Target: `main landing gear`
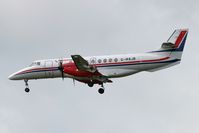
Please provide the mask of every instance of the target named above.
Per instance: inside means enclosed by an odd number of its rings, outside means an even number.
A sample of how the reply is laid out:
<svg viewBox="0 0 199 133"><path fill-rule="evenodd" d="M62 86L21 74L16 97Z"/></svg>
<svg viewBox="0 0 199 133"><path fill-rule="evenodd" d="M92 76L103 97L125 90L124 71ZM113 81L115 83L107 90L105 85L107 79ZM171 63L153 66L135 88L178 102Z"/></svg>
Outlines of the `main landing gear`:
<svg viewBox="0 0 199 133"><path fill-rule="evenodd" d="M25 92L28 92L26 93L30 92L30 90L28 84L28 80L26 79L24 80L25 84L26 88L25 87Z"/></svg>
<svg viewBox="0 0 199 133"><path fill-rule="evenodd" d="M101 88L98 89L98 92L101 94L103 94L105 89L103 85L104 84L101 84Z"/></svg>
<svg viewBox="0 0 199 133"><path fill-rule="evenodd" d="M89 82L88 85L89 87L93 87L95 85L91 82Z"/></svg>
<svg viewBox="0 0 199 133"><path fill-rule="evenodd" d="M102 94L103 94L105 89L102 83L101 86L98 90L99 93ZM89 87L93 87L94 85L94 83L90 82L88 84Z"/></svg>
<svg viewBox="0 0 199 133"><path fill-rule="evenodd" d="M103 84L101 84L101 86L98 90L99 94L104 94L104 89L105 89ZM94 85L94 83L90 82L88 84L89 87L93 87Z"/></svg>

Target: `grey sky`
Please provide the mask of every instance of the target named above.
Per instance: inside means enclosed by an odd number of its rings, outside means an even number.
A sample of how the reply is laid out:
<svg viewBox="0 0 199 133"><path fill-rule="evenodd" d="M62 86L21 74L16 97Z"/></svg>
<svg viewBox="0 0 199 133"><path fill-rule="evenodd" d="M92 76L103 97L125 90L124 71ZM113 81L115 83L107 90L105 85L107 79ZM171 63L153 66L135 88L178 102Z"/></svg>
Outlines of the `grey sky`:
<svg viewBox="0 0 199 133"><path fill-rule="evenodd" d="M109 132L118 133L161 133L185 133L190 132L195 133L199 133L199 87L198 82L199 52L198 39L199 23L199 2L196 0L151 0L153 1L141 0L137 1L133 0L55 0L2 0L0 3L0 56L1 60L0 95L0 133L55 133L59 132L74 133L105 133ZM65 79L63 83L61 79L29 81L31 93L27 95L24 91L25 86L23 81L14 82L7 79L8 75L28 65L34 60L39 59L68 57L72 54L81 54L82 56L93 55L136 53L157 49L169 36L175 28L188 28L190 29L181 65L153 73L140 73L132 76L119 79L115 79L113 84L106 84L105 94L100 96L97 92L98 86L90 88L83 84L77 82L74 87L71 79Z"/></svg>

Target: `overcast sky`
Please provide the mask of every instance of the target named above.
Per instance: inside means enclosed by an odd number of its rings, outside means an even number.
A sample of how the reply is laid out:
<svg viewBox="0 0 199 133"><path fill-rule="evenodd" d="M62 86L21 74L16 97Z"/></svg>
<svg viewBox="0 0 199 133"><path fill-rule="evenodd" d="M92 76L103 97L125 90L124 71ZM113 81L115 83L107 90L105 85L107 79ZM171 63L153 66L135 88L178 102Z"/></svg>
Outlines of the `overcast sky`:
<svg viewBox="0 0 199 133"><path fill-rule="evenodd" d="M0 92L0 133L91 133L180 133L199 133L199 90L198 79L199 57L199 24L199 0L138 0L62 0L0 0L0 57L1 61ZM97 55L134 53L138 53L156 49L160 47L161 43L167 40L175 28L189 28L189 33L181 64L171 68L152 73L145 72L119 79L113 79L114 83L105 85L106 89L104 95L97 94L98 86L90 88L86 85L76 82L75 87L70 79L65 79L64 82L60 79L39 80L28 82L32 93L26 94L24 91L25 85L23 81L9 81L7 78L10 74L28 65L34 60L39 59L68 57L72 54L81 54L82 56Z"/></svg>

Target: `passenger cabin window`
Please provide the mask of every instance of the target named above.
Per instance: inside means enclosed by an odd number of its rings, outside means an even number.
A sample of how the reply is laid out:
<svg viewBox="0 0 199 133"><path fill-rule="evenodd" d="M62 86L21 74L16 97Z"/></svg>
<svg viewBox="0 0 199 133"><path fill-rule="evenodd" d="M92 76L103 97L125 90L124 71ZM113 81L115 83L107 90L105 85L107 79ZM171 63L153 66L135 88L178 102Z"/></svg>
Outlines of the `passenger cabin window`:
<svg viewBox="0 0 199 133"><path fill-rule="evenodd" d="M112 62L112 58L111 59L110 57L109 62Z"/></svg>
<svg viewBox="0 0 199 133"><path fill-rule="evenodd" d="M129 58L126 58L126 61L131 60L130 56Z"/></svg>
<svg viewBox="0 0 199 133"><path fill-rule="evenodd" d="M134 57L132 57L132 60L136 60L136 58Z"/></svg>
<svg viewBox="0 0 199 133"><path fill-rule="evenodd" d="M103 62L106 63L107 61L107 59L104 59Z"/></svg>
<svg viewBox="0 0 199 133"><path fill-rule="evenodd" d="M95 59L92 59L91 62L93 64L97 63L96 62Z"/></svg>
<svg viewBox="0 0 199 133"><path fill-rule="evenodd" d="M102 63L102 60L100 59L98 59L98 63Z"/></svg>
<svg viewBox="0 0 199 133"><path fill-rule="evenodd" d="M115 57L114 62L118 62L118 58L116 58Z"/></svg>

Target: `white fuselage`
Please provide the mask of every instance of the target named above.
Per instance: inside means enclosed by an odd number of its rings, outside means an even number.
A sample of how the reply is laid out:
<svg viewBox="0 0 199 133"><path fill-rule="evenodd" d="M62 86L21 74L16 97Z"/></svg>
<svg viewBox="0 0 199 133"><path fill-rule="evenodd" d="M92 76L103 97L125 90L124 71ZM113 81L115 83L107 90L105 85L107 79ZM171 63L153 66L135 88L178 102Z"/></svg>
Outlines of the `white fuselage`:
<svg viewBox="0 0 199 133"><path fill-rule="evenodd" d="M84 57L89 63L96 66L98 71L105 76L109 78L114 78L126 76L143 71L153 71L157 69L177 64L180 61L165 55L167 54L149 53L146 53L142 54L132 54L120 55L100 56ZM30 66L19 71L9 76L9 79L14 80L22 80L26 79L27 80L34 79L55 78L61 77L61 73L58 68L59 64L58 63L59 59L45 59L47 60L42 60L34 61ZM64 73L64 77L67 77L75 79L83 79L87 77L78 77ZM70 58L64 58L63 60L63 64L72 63L74 61Z"/></svg>

